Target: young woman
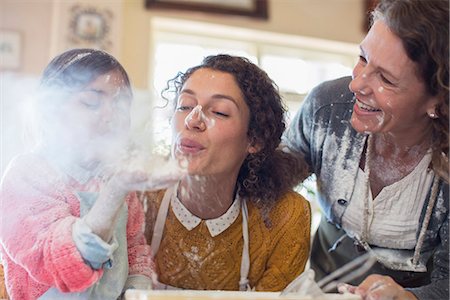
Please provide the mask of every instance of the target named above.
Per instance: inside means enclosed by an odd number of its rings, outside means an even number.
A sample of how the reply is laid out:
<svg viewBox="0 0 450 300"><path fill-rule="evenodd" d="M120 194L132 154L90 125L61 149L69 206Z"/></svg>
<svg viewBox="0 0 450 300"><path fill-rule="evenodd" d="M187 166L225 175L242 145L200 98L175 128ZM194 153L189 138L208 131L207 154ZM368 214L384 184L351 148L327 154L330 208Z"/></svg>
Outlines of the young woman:
<svg viewBox="0 0 450 300"><path fill-rule="evenodd" d="M218 290L239 290L280 291L303 271L309 253L310 235L310 205L304 198L292 191L292 187L304 178L306 172L303 162L277 148L285 128L284 111L279 93L266 73L246 59L225 55L207 56L201 65L191 68L170 82L169 90L175 90L175 110L172 121L173 139L173 155L179 159L186 159L188 173L178 183L166 190L145 194L148 206L146 236L154 249L157 279L156 288L172 288Z"/></svg>
<svg viewBox="0 0 450 300"><path fill-rule="evenodd" d="M360 46L361 50L360 58L353 71L353 76L324 83L312 91L290 126L284 141L292 151L304 156L318 180L319 200L325 215L313 242L311 263L319 279L367 251L376 255L378 262L370 271L353 281L358 287L348 287L351 291L362 295L364 299L449 299L449 233L448 229L449 215L449 160L449 101L449 2L445 0L381 0L373 14L373 25Z"/></svg>
<svg viewBox="0 0 450 300"><path fill-rule="evenodd" d="M129 127L132 92L127 74L117 60L105 52L91 49L74 49L63 53L52 60L45 70L41 80L36 110L40 137L38 147L29 153L17 156L10 164L3 178L0 197L1 207L0 249L5 270L7 290L11 299L117 299L126 288L133 287L146 288L150 286L151 268L150 249L145 240L143 229L144 215L142 207L135 194L128 191L138 188L150 188L152 184L149 174L138 171L127 171L117 167L118 155L125 144Z"/></svg>

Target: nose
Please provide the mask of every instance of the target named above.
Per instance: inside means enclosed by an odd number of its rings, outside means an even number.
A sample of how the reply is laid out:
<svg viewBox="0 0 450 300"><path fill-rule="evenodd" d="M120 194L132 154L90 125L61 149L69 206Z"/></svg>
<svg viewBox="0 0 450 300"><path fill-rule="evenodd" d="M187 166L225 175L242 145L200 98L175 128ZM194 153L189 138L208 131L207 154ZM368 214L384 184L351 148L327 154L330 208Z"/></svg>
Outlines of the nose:
<svg viewBox="0 0 450 300"><path fill-rule="evenodd" d="M114 125L116 117L117 119L117 114L113 106L112 101L107 101L109 102L104 104L101 111L100 110L99 123L99 129L98 127L99 132L106 133L113 131L115 124Z"/></svg>
<svg viewBox="0 0 450 300"><path fill-rule="evenodd" d="M193 130L204 131L207 127L205 121L205 117L202 111L202 105L198 105L186 116L185 121L185 125L187 129Z"/></svg>
<svg viewBox="0 0 450 300"><path fill-rule="evenodd" d="M114 109L112 103L112 101L108 101L103 107L102 111L102 115L101 117L104 123L110 123L113 118L114 114L115 114Z"/></svg>
<svg viewBox="0 0 450 300"><path fill-rule="evenodd" d="M353 70L352 79L350 83L349 84L349 88L353 93L361 95L367 95L371 93L370 82L370 76L366 71L365 67L356 65Z"/></svg>

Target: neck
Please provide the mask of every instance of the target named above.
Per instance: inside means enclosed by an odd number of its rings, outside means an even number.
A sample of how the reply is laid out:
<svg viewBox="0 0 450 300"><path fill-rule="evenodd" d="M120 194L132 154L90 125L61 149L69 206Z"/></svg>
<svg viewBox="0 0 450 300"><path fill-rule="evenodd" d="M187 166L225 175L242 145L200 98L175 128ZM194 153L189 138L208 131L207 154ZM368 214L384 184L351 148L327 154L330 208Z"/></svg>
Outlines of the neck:
<svg viewBox="0 0 450 300"><path fill-rule="evenodd" d="M421 141L417 138L414 145L409 139L403 143L389 135L378 134L370 137L366 152L364 170L369 174L371 191L374 199L380 193L383 188L400 180L412 172L414 169L423 158L426 152L429 148L431 144L431 137L422 137Z"/></svg>
<svg viewBox="0 0 450 300"><path fill-rule="evenodd" d="M235 193L236 179L211 177L209 176L186 176L180 183L177 193L180 200L189 211L201 219L213 219L221 216L229 209L235 198Z"/></svg>
<svg viewBox="0 0 450 300"><path fill-rule="evenodd" d="M374 150L375 154L380 155L384 157L391 157L404 158L410 156L418 157L422 157L425 152L431 145L431 130L429 131L424 131L420 133L413 135L404 136L398 135L391 133L386 133L374 134Z"/></svg>

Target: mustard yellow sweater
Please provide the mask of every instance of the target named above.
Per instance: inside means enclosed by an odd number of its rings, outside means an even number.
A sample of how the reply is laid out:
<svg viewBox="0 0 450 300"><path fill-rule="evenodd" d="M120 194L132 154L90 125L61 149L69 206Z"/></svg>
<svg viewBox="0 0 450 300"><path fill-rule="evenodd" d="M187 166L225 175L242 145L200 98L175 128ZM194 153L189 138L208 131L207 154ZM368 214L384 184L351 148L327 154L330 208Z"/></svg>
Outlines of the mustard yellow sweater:
<svg viewBox="0 0 450 300"><path fill-rule="evenodd" d="M232 225L219 235L212 238L204 221L189 232L178 220L171 209L169 209L159 250L155 257L156 270L159 282L180 288L200 290L239 290L240 268L243 245L242 228L242 212ZM248 224L249 232L250 266L249 276L250 286L259 291L279 291L283 289L303 271L309 255L310 243L310 225L311 219L309 202L295 192L289 192L280 199L270 213L271 228L266 227L259 209L247 201L249 217ZM147 206L146 235L148 243L151 243L154 225L158 209L165 191L161 191L153 193L145 193Z"/></svg>

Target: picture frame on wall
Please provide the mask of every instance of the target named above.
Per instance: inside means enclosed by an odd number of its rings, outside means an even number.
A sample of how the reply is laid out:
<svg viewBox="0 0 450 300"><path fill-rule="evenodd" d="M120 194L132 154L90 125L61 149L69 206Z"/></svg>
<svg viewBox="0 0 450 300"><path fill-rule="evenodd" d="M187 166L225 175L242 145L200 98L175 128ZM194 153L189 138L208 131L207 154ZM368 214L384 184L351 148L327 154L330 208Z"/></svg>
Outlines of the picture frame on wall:
<svg viewBox="0 0 450 300"><path fill-rule="evenodd" d="M106 51L110 51L112 46L111 35L111 25L114 19L113 13L108 8L100 8L90 5L84 5L76 4L70 8L69 13L70 13L68 43L72 47L85 47L101 49Z"/></svg>
<svg viewBox="0 0 450 300"><path fill-rule="evenodd" d="M21 66L22 50L22 39L21 34L19 31L3 29L0 29L0 71L9 70L19 70Z"/></svg>
<svg viewBox="0 0 450 300"><path fill-rule="evenodd" d="M159 9L193 11L217 14L232 15L243 16L262 19L268 19L268 7L267 0L226 0L228 1L220 0L145 0L146 9Z"/></svg>

